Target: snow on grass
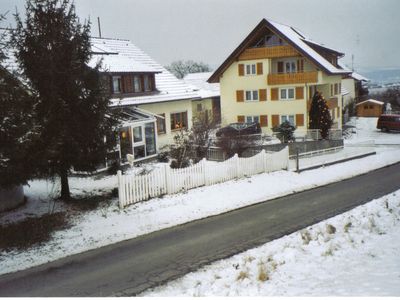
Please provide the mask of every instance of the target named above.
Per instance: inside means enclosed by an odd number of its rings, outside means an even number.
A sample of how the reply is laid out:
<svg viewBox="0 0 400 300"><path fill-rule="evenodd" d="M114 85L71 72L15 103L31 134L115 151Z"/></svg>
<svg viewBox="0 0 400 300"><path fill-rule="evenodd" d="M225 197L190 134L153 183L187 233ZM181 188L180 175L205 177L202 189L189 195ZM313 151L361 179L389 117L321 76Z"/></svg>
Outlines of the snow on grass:
<svg viewBox="0 0 400 300"><path fill-rule="evenodd" d="M308 171L299 174L288 171L282 171L266 174L262 174L239 180L235 180L216 185L198 188L181 194L169 195L133 205L120 210L117 204L117 197L101 205L98 209L83 213L71 219L71 228L55 232L51 241L40 246L33 247L25 251L0 252L0 274L11 272L52 261L56 259L131 238L165 228L213 215L296 192L342 180L400 161L400 149L388 148L376 155L340 164ZM52 204L48 199L48 193L53 194L53 186L44 180L30 182L30 187L26 187L26 194L30 198L26 206L9 213L0 214L0 223L7 223L22 219L33 214L39 215L47 212ZM109 191L117 186L116 176L107 176L103 178L71 178L71 189L74 195L80 195L89 193L98 194ZM56 210L68 209L66 205L56 202Z"/></svg>
<svg viewBox="0 0 400 300"><path fill-rule="evenodd" d="M197 271L165 285L146 292L139 296L304 296L398 296L400 292L400 189L398 191L312 226L227 259L216 262Z"/></svg>

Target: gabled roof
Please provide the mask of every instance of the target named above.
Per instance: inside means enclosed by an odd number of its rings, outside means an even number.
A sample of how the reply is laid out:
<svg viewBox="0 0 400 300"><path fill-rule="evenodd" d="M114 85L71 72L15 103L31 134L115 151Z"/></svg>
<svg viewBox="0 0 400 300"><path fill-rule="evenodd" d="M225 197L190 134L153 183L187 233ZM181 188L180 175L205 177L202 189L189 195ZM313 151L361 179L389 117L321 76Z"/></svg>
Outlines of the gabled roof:
<svg viewBox="0 0 400 300"><path fill-rule="evenodd" d="M113 64L108 65L109 69L120 72L151 72L155 73L156 87L159 92L154 94L140 96L121 98L117 98L111 99L112 106L121 106L163 102L171 101L195 99L200 99L198 92L181 80L177 78L145 53L128 40L105 38L91 38L92 48L95 59L105 58L103 62Z"/></svg>
<svg viewBox="0 0 400 300"><path fill-rule="evenodd" d="M369 79L363 76L362 75L355 72L354 71L351 75L351 77L355 79L355 80L369 82L367 81L371 81Z"/></svg>
<svg viewBox="0 0 400 300"><path fill-rule="evenodd" d="M369 100L366 100L356 104L356 106L357 106L367 103L371 103L379 105L384 105L384 102L372 99L367 99Z"/></svg>
<svg viewBox="0 0 400 300"><path fill-rule="evenodd" d="M186 75L183 79L187 84L193 86L199 93L202 98L219 97L220 95L220 87L219 83L208 83L207 80L212 74L212 72L202 72L198 73L191 73Z"/></svg>
<svg viewBox="0 0 400 300"><path fill-rule="evenodd" d="M265 19L262 19L259 23L242 42L231 54L213 74L209 79L208 82L219 82L219 78L223 73L242 52L253 42L257 35L266 29L268 29L278 36L280 37L293 47L302 55L307 58L318 67L330 75L335 75L348 74L349 72L342 69L340 66L336 67L321 55L317 50L320 48L340 56L344 54L316 43L312 41L299 31L289 26Z"/></svg>

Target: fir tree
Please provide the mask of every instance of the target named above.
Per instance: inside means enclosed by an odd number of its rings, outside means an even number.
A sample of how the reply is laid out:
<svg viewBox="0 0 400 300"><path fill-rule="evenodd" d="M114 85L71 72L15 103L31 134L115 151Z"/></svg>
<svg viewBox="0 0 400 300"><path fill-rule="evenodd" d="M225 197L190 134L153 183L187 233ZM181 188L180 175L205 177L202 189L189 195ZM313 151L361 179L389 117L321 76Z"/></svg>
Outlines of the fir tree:
<svg viewBox="0 0 400 300"><path fill-rule="evenodd" d="M329 130L332 125L332 121L328 106L324 98L321 93L317 91L313 96L311 105L309 113L309 129L319 129L323 139L327 138L329 134Z"/></svg>
<svg viewBox="0 0 400 300"><path fill-rule="evenodd" d="M34 127L32 123L32 118L30 113L32 105L29 95L18 79L16 74L1 65L10 50L8 45L9 35L7 29L0 33L1 38L0 41L0 188L11 188L14 186L25 183L31 175L32 168L30 167L32 162L26 159L34 132Z"/></svg>
<svg viewBox="0 0 400 300"><path fill-rule="evenodd" d="M73 4L68 0L26 0L26 16L24 21L16 14L17 27L13 39L13 43L16 50L16 56L23 74L35 97L35 104L33 109L39 129L40 138L36 141L31 152L31 158L37 163L36 168L39 173L50 176L59 176L61 180L61 199L70 199L68 177L72 168L89 172L95 170L97 164L105 159L108 146L104 141L104 137L110 133L111 125L106 116L109 111L108 98L97 67L92 69L86 66L91 57L90 34L90 22L80 24Z"/></svg>

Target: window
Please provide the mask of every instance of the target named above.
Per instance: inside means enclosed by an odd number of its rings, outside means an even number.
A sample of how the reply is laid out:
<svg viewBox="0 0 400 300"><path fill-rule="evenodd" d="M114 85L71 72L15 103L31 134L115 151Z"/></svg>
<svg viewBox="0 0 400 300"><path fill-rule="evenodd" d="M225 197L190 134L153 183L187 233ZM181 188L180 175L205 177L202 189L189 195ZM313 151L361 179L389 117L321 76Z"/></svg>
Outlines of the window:
<svg viewBox="0 0 400 300"><path fill-rule="evenodd" d="M139 75L135 75L134 78L134 90L137 94L137 92L142 92L141 79Z"/></svg>
<svg viewBox="0 0 400 300"><path fill-rule="evenodd" d="M163 113L164 114L159 114L160 117L157 117L157 130L158 134L161 134L166 133L165 118L165 114ZM162 117L164 118L159 118Z"/></svg>
<svg viewBox="0 0 400 300"><path fill-rule="evenodd" d="M151 80L150 76L146 75L144 75L144 91L150 91L152 90L151 85Z"/></svg>
<svg viewBox="0 0 400 300"><path fill-rule="evenodd" d="M121 76L112 76L112 83L113 93L121 93L122 89L121 80Z"/></svg>
<svg viewBox="0 0 400 300"><path fill-rule="evenodd" d="M295 89L293 88L281 88L280 91L280 100L290 100L295 98Z"/></svg>
<svg viewBox="0 0 400 300"><path fill-rule="evenodd" d="M256 64L246 64L245 67L245 75L256 75Z"/></svg>
<svg viewBox="0 0 400 300"><path fill-rule="evenodd" d="M246 116L246 123L254 123L252 122L256 123L259 123L259 116Z"/></svg>
<svg viewBox="0 0 400 300"><path fill-rule="evenodd" d="M252 91L246 91L245 93L246 99L245 97L246 101L258 101L259 97L258 99L258 90L254 90Z"/></svg>
<svg viewBox="0 0 400 300"><path fill-rule="evenodd" d="M197 107L197 112L201 112L203 110L202 105L201 103L198 103L196 107Z"/></svg>
<svg viewBox="0 0 400 300"><path fill-rule="evenodd" d="M140 126L136 127L134 127L133 130L134 143L142 142L143 138L142 133L142 127Z"/></svg>
<svg viewBox="0 0 400 300"><path fill-rule="evenodd" d="M281 123L283 123L287 121L292 125L295 126L295 119L294 115L281 115Z"/></svg>
<svg viewBox="0 0 400 300"><path fill-rule="evenodd" d="M285 72L288 73L295 73L296 71L296 62L294 61L287 61L285 64Z"/></svg>
<svg viewBox="0 0 400 300"><path fill-rule="evenodd" d="M171 113L170 117L171 119L171 130L176 130L184 128L188 127L187 126L187 112L182 112L178 113Z"/></svg>

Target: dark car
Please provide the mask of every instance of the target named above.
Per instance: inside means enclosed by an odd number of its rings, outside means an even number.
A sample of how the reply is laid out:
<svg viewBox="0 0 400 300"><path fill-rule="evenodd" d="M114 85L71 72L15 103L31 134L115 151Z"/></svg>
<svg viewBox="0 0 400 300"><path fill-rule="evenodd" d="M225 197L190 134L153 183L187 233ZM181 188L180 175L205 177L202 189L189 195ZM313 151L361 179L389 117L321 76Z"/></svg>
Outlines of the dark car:
<svg viewBox="0 0 400 300"><path fill-rule="evenodd" d="M381 115L378 119L377 125L377 129L379 129L383 131L388 131L393 130L400 131L400 115Z"/></svg>
<svg viewBox="0 0 400 300"><path fill-rule="evenodd" d="M259 123L255 122L251 123L232 123L227 126L220 129L216 132L216 136L219 137L230 136L245 135L260 134L261 132L261 128Z"/></svg>

